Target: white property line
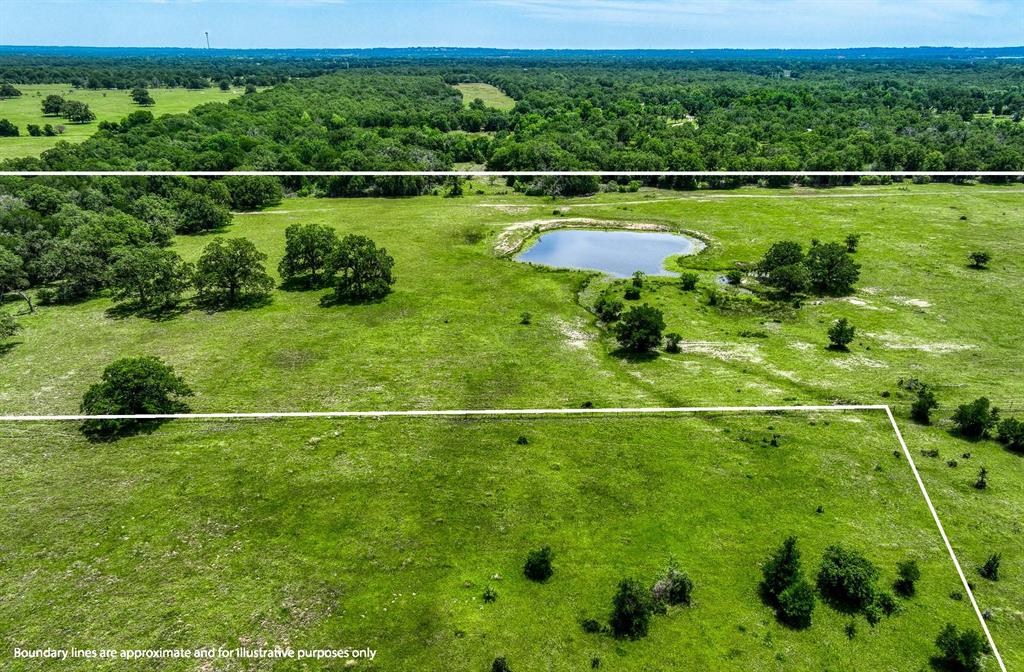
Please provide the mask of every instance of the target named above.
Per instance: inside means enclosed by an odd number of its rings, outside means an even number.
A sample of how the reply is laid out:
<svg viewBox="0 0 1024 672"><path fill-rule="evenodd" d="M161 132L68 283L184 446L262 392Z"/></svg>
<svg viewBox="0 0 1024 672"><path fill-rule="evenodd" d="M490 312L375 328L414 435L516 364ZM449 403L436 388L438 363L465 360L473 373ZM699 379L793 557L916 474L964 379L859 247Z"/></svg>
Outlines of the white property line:
<svg viewBox="0 0 1024 672"><path fill-rule="evenodd" d="M819 176L851 177L864 176L893 176L976 177L989 176L1024 177L1024 171L650 171L580 170L548 171L501 171L479 170L416 171L386 170L358 171L324 171L310 170L288 171L265 171L249 170L227 171L155 170L147 171L117 170L75 170L65 171L43 170L2 170L0 176L28 177L93 176L174 176L215 177L238 176L316 177L357 176L487 177L578 176L617 177L690 177Z"/></svg>
<svg viewBox="0 0 1024 672"><path fill-rule="evenodd" d="M873 404L846 404L842 405L671 407L515 409L424 410L287 412L245 412L89 415L85 414L53 415L1 415L0 422L21 422L119 420L224 419L323 418L440 417L483 417L593 415L616 414L620 415L752 412L821 412L844 411L884 411L889 421L937 527L1001 671L1007 670L968 581L929 495L889 405Z"/></svg>

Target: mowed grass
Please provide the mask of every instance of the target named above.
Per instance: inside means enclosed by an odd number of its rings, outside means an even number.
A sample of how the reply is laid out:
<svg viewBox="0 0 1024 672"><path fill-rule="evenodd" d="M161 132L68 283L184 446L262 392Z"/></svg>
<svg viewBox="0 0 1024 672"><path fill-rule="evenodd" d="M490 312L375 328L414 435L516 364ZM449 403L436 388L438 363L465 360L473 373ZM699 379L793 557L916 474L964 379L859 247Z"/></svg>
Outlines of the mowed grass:
<svg viewBox="0 0 1024 672"><path fill-rule="evenodd" d="M946 622L978 627L968 602L949 597L962 588L914 480L883 414L845 414L622 417L481 420L421 419L176 422L147 435L91 446L69 425L2 425L0 545L0 639L4 647L165 648L227 647L374 648L378 658L358 670L485 670L498 654L521 670L581 670L600 657L602 670L918 670L926 667L938 629ZM789 534L799 535L807 575L813 580L824 547L838 542L861 551L881 569L880 589L890 589L898 561L913 558L923 570L916 595L875 626L819 602L811 629L797 631L781 626L757 595L761 561ZM648 638L631 641L581 631L581 618L607 619L617 582L625 576L651 583L673 556L695 581L694 605L654 617ZM555 551L554 575L546 584L531 583L521 575L525 554L547 544ZM219 662L213 669L339 669L339 665ZM146 669L196 669L195 661L161 661ZM68 669L104 669L104 665L73 660ZM498 591L495 603L481 600L487 585Z"/></svg>
<svg viewBox="0 0 1024 672"><path fill-rule="evenodd" d="M482 100L485 105L501 110L511 110L515 105L515 100L493 85L485 83L475 82L477 83L464 83L453 85L453 87L460 91L463 97L464 104L468 106L473 100L478 99Z"/></svg>
<svg viewBox="0 0 1024 672"><path fill-rule="evenodd" d="M992 610L991 628L1009 667L1024 664L1024 489L1024 461L992 441L969 443L949 435L948 419L956 405L984 395L1012 413L1024 393L1020 298L1024 293L1024 246L1018 232L1024 216L1024 192L1019 187L921 185L854 189L677 193L653 191L557 201L497 193L453 199L438 198L325 200L290 199L264 214L238 215L223 235L248 237L268 255L272 274L283 252L284 228L291 223L317 222L373 237L395 256L398 280L393 293L379 304L323 308L323 292L275 292L269 306L209 314L195 309L167 321L110 317L111 300L102 297L73 306L42 307L36 315L18 316L25 330L0 354L0 409L21 414L75 412L86 389L119 356L158 354L183 374L198 393L190 404L202 411L576 407L588 401L596 406L739 405L851 402L892 404L983 609ZM600 290L623 291L596 274L529 267L494 254L494 243L507 226L552 217L556 206L572 217L653 222L708 235L708 251L682 262L698 270L704 289L737 262L755 261L776 239L840 241L849 233L860 233L858 292L853 297L812 299L797 309L736 298L724 307L708 306L703 292L681 292L673 281L648 281L640 302L656 304L683 339L683 353L638 360L622 357L586 308ZM940 404L934 427L915 427L906 416L911 395L895 384L912 376L935 386ZM859 332L849 354L828 351L825 332L830 322L845 315ZM1003 553L1002 579L994 583L978 577L977 568L991 552ZM179 237L174 248L193 261L213 236ZM985 272L966 268L966 253L987 248L995 258ZM989 468L991 487L983 492L971 487L981 466ZM869 494L854 495L861 507L873 504ZM939 458L923 457L923 449L938 449ZM530 325L519 324L523 311L531 314ZM5 309L20 310L13 298Z"/></svg>
<svg viewBox="0 0 1024 672"><path fill-rule="evenodd" d="M245 89L235 88L226 92L214 87L198 90L179 88L152 88L150 92L155 101L155 105L143 107L136 105L130 97L130 90L82 89L63 84L15 85L24 95L0 100L0 118L6 118L19 127L20 135L16 137L0 137L0 160L36 155L54 146L59 141L80 142L94 134L100 121L118 121L136 110L147 110L156 115L182 113L201 104L212 102L225 102L242 93ZM44 116L41 109L42 99L51 94L61 95L67 100L75 100L87 103L96 115L96 120L86 124L74 124L60 117ZM64 134L52 137L33 137L28 135L27 124L65 126Z"/></svg>

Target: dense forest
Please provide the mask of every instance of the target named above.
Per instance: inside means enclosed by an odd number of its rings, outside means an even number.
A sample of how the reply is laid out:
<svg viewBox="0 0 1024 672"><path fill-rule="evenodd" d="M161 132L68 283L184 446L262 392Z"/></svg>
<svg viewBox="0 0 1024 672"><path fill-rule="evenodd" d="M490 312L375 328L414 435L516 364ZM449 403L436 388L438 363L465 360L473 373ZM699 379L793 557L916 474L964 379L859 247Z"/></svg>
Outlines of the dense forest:
<svg viewBox="0 0 1024 672"><path fill-rule="evenodd" d="M60 145L37 158L8 162L6 169L363 170L438 170L471 165L506 171L541 170L818 170L1009 171L1024 168L1024 66L1011 60L836 59L593 59L588 60L404 59L325 60L309 59L196 61L161 58L128 60L135 69L113 60L79 58L66 67L71 78L88 86L90 80L121 86L229 78L232 83L280 83L224 104L206 104L187 113L156 118L142 109L118 123L101 123L95 136L81 145ZM329 194L418 193L426 184L421 180L378 182L350 179L324 181L319 188ZM0 74L14 82L63 76L50 57L0 56ZM496 86L517 101L513 110L502 111L463 98L451 84L481 81ZM585 180L570 190L585 191L595 185ZM673 186L693 186L691 179Z"/></svg>

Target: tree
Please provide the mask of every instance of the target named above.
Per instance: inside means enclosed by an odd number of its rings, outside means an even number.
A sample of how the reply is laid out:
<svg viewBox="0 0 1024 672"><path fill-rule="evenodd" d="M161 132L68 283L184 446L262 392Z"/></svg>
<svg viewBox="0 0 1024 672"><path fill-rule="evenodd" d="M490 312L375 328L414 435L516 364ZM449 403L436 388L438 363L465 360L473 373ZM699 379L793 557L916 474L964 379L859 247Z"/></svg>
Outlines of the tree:
<svg viewBox="0 0 1024 672"><path fill-rule="evenodd" d="M143 87L137 87L131 91L130 96L135 103L141 106L149 106L155 104L155 101L148 90Z"/></svg>
<svg viewBox="0 0 1024 672"><path fill-rule="evenodd" d="M857 251L860 239L860 234L850 234L845 237L846 251L852 254Z"/></svg>
<svg viewBox="0 0 1024 672"><path fill-rule="evenodd" d="M1014 451L1020 451L1024 450L1024 422L1012 417L1008 417L1000 422L998 426L998 440L1008 448Z"/></svg>
<svg viewBox="0 0 1024 672"><path fill-rule="evenodd" d="M491 672L513 672L508 664L506 659L504 656L500 656L495 658L491 666Z"/></svg>
<svg viewBox="0 0 1024 672"><path fill-rule="evenodd" d="M946 624L935 641L940 653L939 659L949 672L980 672L982 656L990 652L990 648L980 633L973 629L960 630L953 624Z"/></svg>
<svg viewBox="0 0 1024 672"><path fill-rule="evenodd" d="M36 124L27 124L26 128L29 136L36 137L40 137L44 134L40 126Z"/></svg>
<svg viewBox="0 0 1024 672"><path fill-rule="evenodd" d="M894 585L895 590L900 594L906 597L912 596L915 592L915 584L920 579L921 573L919 568L915 560L912 559L898 563L897 568L897 579Z"/></svg>
<svg viewBox="0 0 1024 672"><path fill-rule="evenodd" d="M800 577L780 594L777 599L778 605L777 611L779 619L783 622L795 628L805 628L810 626L814 609L816 604L816 600L813 589L806 580Z"/></svg>
<svg viewBox="0 0 1024 672"><path fill-rule="evenodd" d="M863 609L872 603L875 595L875 583L879 574L877 569L866 557L855 551L836 544L827 548L824 554L817 579L818 587L822 594L846 607Z"/></svg>
<svg viewBox="0 0 1024 672"><path fill-rule="evenodd" d="M991 254L985 251L974 251L968 254L969 266L976 269L984 269L991 260Z"/></svg>
<svg viewBox="0 0 1024 672"><path fill-rule="evenodd" d="M625 578L620 581L617 592L613 599L613 606L609 624L613 633L617 637L622 637L634 639L647 635L650 618L654 607L649 591L645 590L638 581L629 578Z"/></svg>
<svg viewBox="0 0 1024 672"><path fill-rule="evenodd" d="M805 290L809 282L809 278L804 263L805 258L801 245L791 241L779 241L772 245L757 265L757 269L763 283L789 294L797 293Z"/></svg>
<svg viewBox="0 0 1024 672"><path fill-rule="evenodd" d="M848 345L854 340L855 332L855 327L844 317L834 322L828 329L828 335L830 343L829 349L844 351L848 350Z"/></svg>
<svg viewBox="0 0 1024 672"><path fill-rule="evenodd" d="M231 214L227 208L213 200L210 196L189 191L179 195L175 202L175 206L178 212L178 225L177 232L182 233L193 233L216 230L224 227L231 221Z"/></svg>
<svg viewBox="0 0 1024 672"><path fill-rule="evenodd" d="M0 120L0 137L16 137L20 135L20 131L18 127L6 118Z"/></svg>
<svg viewBox="0 0 1024 672"><path fill-rule="evenodd" d="M347 234L337 245L329 263L330 275L335 276L334 283L335 287L334 300L338 302L362 302L380 300L390 292L395 280L392 271L395 261L387 252L386 248L378 248L373 240L365 236L354 234Z"/></svg>
<svg viewBox="0 0 1024 672"><path fill-rule="evenodd" d="M999 570L1001 562L1001 553L993 553L988 556L983 564L979 569L979 574L983 577L992 581L999 581Z"/></svg>
<svg viewBox="0 0 1024 672"><path fill-rule="evenodd" d="M285 281L291 281L300 276L307 276L308 286L318 286L322 279L322 274L330 261L338 244L338 238L333 228L317 224L292 224L285 229L286 244L285 254L278 267L279 273Z"/></svg>
<svg viewBox="0 0 1024 672"><path fill-rule="evenodd" d="M120 248L115 255L110 274L110 284L115 301L133 301L141 308L157 307L162 308L177 303L191 284L193 272L192 264L185 263L177 253L152 246Z"/></svg>
<svg viewBox="0 0 1024 672"><path fill-rule="evenodd" d="M0 99L18 97L22 95L22 92L13 85L7 82L0 83Z"/></svg>
<svg viewBox="0 0 1024 672"><path fill-rule="evenodd" d="M919 423L926 425L930 424L930 411L938 407L935 397L929 386L922 384L917 389L917 397L911 405L910 415L913 420Z"/></svg>
<svg viewBox="0 0 1024 672"><path fill-rule="evenodd" d="M632 308L623 315L620 320L613 328L616 338L623 349L632 352L645 352L656 348L661 342L665 322L661 311L647 304Z"/></svg>
<svg viewBox="0 0 1024 672"><path fill-rule="evenodd" d="M859 276L859 266L853 259L844 246L838 243L825 243L812 246L807 255L806 265L811 285L820 293L835 295L840 295L850 293Z"/></svg>
<svg viewBox="0 0 1024 672"><path fill-rule="evenodd" d="M60 114L66 101L61 95L51 94L45 97L41 103L42 111L44 115L56 116Z"/></svg>
<svg viewBox="0 0 1024 672"><path fill-rule="evenodd" d="M552 562L553 556L552 550L548 545L543 548L529 552L524 567L524 575L531 580L538 582L543 582L548 580L553 574Z"/></svg>
<svg viewBox="0 0 1024 672"><path fill-rule="evenodd" d="M673 558L663 575L654 584L651 590L652 601L657 605L671 605L675 606L682 605L689 606L692 600L693 582L687 574L678 568L677 564Z"/></svg>
<svg viewBox="0 0 1024 672"><path fill-rule="evenodd" d="M4 247L0 246L0 300L8 293L16 293L27 303L30 313L35 311L31 299L25 291L29 285L29 279L24 267L23 259L18 255Z"/></svg>
<svg viewBox="0 0 1024 672"><path fill-rule="evenodd" d="M783 545L772 554L762 567L763 580L761 584L761 590L770 601L777 602L779 595L800 578L801 569L800 564L800 554L795 536L790 536L784 541Z"/></svg>
<svg viewBox="0 0 1024 672"><path fill-rule="evenodd" d="M69 100L64 102L59 114L73 123L86 123L94 120L96 116L85 102Z"/></svg>
<svg viewBox="0 0 1024 672"><path fill-rule="evenodd" d="M623 309L623 303L616 299L612 299L606 296L602 295L597 301L594 306L594 311L598 318L602 321L609 324L619 319Z"/></svg>
<svg viewBox="0 0 1024 672"><path fill-rule="evenodd" d="M693 291L697 286L699 278L698 274L694 272L685 272L680 274L679 278L681 291Z"/></svg>
<svg viewBox="0 0 1024 672"><path fill-rule="evenodd" d="M283 190L279 179L273 176L248 175L244 176L229 176L224 178L223 182L229 191L231 202L231 207L236 210L256 210L280 203L283 196Z"/></svg>
<svg viewBox="0 0 1024 672"><path fill-rule="evenodd" d="M81 245L76 238L70 237L56 240L41 259L41 267L43 275L57 284L55 298L62 303L84 298L97 291L102 287L106 279L106 262L95 247Z"/></svg>
<svg viewBox="0 0 1024 672"><path fill-rule="evenodd" d="M217 238L204 249L196 268L195 282L198 298L206 304L234 306L244 301L257 300L269 296L274 284L263 264L267 257L257 249L252 242L244 238Z"/></svg>
<svg viewBox="0 0 1024 672"><path fill-rule="evenodd" d="M637 270L632 274L631 278L631 282L632 286L638 289L642 288L643 286L646 275L643 271Z"/></svg>
<svg viewBox="0 0 1024 672"><path fill-rule="evenodd" d="M991 429L998 423L999 409L992 406L988 398L982 397L969 403L960 405L952 417L954 428L960 435L970 439L978 439L986 437Z"/></svg>
<svg viewBox="0 0 1024 672"><path fill-rule="evenodd" d="M987 481L988 472L986 467L982 466L979 471L978 477L974 484L974 487L979 490L987 489L988 485L988 479Z"/></svg>
<svg viewBox="0 0 1024 672"><path fill-rule="evenodd" d="M104 370L100 382L91 386L85 394L81 407L82 413L88 415L127 415L184 413L189 409L181 399L193 395L192 390L172 368L157 357L145 356L117 360ZM141 427L140 419L105 419L85 421L81 429L88 437L109 439Z"/></svg>
<svg viewBox="0 0 1024 672"><path fill-rule="evenodd" d="M0 341L4 341L14 336L17 332L21 330L21 325L17 322L13 316L6 312L0 311Z"/></svg>
<svg viewBox="0 0 1024 672"><path fill-rule="evenodd" d="M221 79L218 84L219 89L222 91L230 91L231 87L231 82L227 79Z"/></svg>

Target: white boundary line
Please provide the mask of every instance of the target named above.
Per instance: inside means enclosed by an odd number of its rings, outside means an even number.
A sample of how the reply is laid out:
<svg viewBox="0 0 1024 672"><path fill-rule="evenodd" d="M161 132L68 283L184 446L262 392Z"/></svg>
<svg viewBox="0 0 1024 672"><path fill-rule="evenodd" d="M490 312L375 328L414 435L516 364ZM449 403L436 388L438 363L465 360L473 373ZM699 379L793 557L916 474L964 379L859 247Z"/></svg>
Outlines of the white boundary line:
<svg viewBox="0 0 1024 672"><path fill-rule="evenodd" d="M588 415L616 414L620 415L752 412L818 412L841 411L884 411L906 458L977 617L1001 672L1008 672L967 579L891 410L888 405L840 405L754 406L594 408L430 410L288 412L244 412L88 415L84 414L54 415L1 415L0 422L30 422L106 420L235 419L314 418L446 417Z"/></svg>
<svg viewBox="0 0 1024 672"><path fill-rule="evenodd" d="M251 176L306 177L325 176L401 176L446 177L450 176L473 177L589 176L608 177L694 177L813 176L855 177L860 176L895 176L974 177L989 176L1024 177L1024 171L621 171L609 170L521 171L458 170L440 171L390 171L384 170L362 171L263 171L249 170L227 171L151 170L76 170L64 171L42 170L2 170L0 176L28 177L93 176L184 176L205 177Z"/></svg>

